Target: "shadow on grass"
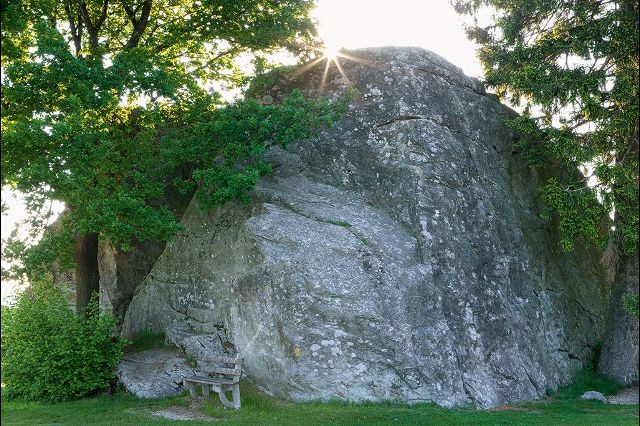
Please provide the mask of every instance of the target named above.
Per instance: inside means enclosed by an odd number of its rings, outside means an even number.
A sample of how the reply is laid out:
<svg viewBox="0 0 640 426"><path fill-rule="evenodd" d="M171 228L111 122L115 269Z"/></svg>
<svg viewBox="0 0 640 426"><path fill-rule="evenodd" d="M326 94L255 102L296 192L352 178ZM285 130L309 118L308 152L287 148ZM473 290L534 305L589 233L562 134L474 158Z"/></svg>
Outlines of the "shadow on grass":
<svg viewBox="0 0 640 426"><path fill-rule="evenodd" d="M146 329L139 332L130 340L128 345L124 349L124 353L132 353L139 352L151 349L155 349L166 348L165 341L165 337L164 333L156 333Z"/></svg>

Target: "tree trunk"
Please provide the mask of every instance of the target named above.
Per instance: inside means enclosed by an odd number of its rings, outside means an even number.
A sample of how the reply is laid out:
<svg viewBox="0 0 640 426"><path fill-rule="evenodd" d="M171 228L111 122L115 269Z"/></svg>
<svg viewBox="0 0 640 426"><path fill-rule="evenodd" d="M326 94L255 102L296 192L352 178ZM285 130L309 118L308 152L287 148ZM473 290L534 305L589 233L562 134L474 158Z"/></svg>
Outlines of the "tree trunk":
<svg viewBox="0 0 640 426"><path fill-rule="evenodd" d="M637 253L630 256L623 256L618 263L618 267L611 291L611 297L603 347L598 367L599 373L622 384L629 384L638 381L639 339L639 321L625 310L623 306L622 297L627 294L638 294L639 282L639 257Z"/></svg>
<svg viewBox="0 0 640 426"><path fill-rule="evenodd" d="M74 252L74 259L76 263L75 281L76 289L76 310L79 314L85 312L86 308L89 303L94 292L99 293L98 247L98 234L90 234L83 236L77 236L75 241Z"/></svg>

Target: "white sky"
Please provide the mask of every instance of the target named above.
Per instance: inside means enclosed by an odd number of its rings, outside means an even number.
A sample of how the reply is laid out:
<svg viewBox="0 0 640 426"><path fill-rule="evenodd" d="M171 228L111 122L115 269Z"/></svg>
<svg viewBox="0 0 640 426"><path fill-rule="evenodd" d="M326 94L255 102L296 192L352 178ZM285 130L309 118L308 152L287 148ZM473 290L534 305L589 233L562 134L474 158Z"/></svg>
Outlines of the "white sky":
<svg viewBox="0 0 640 426"><path fill-rule="evenodd" d="M313 15L320 23L319 31L328 46L350 48L384 46L419 46L433 51L463 69L467 75L481 77L481 69L475 53L475 47L465 36L462 19L457 15L447 0L318 0L318 6ZM8 189L2 188L2 200L10 207L7 214L2 216L1 230L2 238L6 239L19 222L25 218L24 206L19 195ZM13 288L12 283L3 281L1 298L3 302L11 296Z"/></svg>
<svg viewBox="0 0 640 426"><path fill-rule="evenodd" d="M481 68L476 56L474 44L467 39L463 29L463 20L454 11L448 0L318 0L318 6L314 14L320 23L320 34L329 46L350 48L384 46L419 46L433 51L463 69L467 75L481 77Z"/></svg>

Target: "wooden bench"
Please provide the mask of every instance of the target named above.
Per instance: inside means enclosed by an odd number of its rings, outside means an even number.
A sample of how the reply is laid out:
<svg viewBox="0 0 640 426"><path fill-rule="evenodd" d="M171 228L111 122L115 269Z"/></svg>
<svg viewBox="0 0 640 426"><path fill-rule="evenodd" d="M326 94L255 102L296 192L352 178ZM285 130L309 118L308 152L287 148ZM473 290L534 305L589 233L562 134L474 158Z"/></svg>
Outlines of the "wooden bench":
<svg viewBox="0 0 640 426"><path fill-rule="evenodd" d="M219 394L220 400L225 407L240 408L240 395L239 384L243 359L239 356L235 357L211 357L204 360L198 360L197 370L202 373L189 377L183 378L183 385L188 388L192 397L197 397L196 387L201 385L203 397L209 397L209 388ZM227 400L225 393L229 391L232 391L232 401Z"/></svg>

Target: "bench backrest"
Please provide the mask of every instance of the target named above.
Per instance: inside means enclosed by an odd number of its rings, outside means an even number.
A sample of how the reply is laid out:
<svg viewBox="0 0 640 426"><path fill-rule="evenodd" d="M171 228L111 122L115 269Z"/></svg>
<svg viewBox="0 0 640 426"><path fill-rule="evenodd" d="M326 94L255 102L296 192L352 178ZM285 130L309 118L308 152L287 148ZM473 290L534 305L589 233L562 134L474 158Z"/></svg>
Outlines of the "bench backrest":
<svg viewBox="0 0 640 426"><path fill-rule="evenodd" d="M204 372L211 374L216 374L227 375L237 377L241 376L243 358L239 356L235 357L205 357L198 363L198 367Z"/></svg>

